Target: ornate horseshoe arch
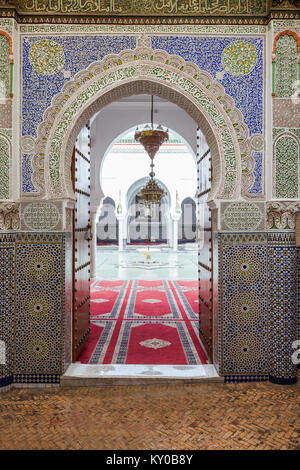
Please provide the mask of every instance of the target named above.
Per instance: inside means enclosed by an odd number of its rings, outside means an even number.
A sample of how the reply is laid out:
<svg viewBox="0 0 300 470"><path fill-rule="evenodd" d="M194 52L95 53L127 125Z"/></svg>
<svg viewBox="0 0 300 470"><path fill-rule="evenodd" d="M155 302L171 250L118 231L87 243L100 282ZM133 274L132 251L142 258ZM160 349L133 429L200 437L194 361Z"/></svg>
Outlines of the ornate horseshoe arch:
<svg viewBox="0 0 300 470"><path fill-rule="evenodd" d="M154 50L149 47L139 47L134 50L126 50L117 55L108 55L100 62L91 64L89 68L76 74L53 99L52 105L45 113L43 123L39 126L35 157L33 163L33 179L40 192L39 196L47 199L60 198L74 198L70 173L73 146L79 131L90 118L108 104L125 96L147 93L156 95L175 103L186 111L196 122L205 136L210 149L214 174L213 185L209 198L235 199L239 197L241 189L241 156L245 167L245 161L249 160L251 168L251 147L249 143L249 131L243 120L242 113L235 107L233 99L225 93L223 86L213 80L208 73L200 70L195 64L161 50ZM250 172L242 182L242 195L253 182Z"/></svg>

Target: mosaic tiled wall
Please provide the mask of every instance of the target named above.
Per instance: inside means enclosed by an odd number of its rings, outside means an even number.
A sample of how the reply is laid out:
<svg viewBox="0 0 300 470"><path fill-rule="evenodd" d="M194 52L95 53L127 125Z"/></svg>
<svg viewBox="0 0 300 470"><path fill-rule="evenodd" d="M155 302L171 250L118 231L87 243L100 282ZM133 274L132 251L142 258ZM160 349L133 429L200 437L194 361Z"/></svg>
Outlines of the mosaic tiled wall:
<svg viewBox="0 0 300 470"><path fill-rule="evenodd" d="M221 231L236 232L219 234L219 322L214 331L217 367L230 380L266 379L270 374L273 381L284 383L294 380L294 368L290 361L290 342L295 335L296 302L295 293L296 279L295 248L291 231L294 227L287 220L284 207L266 222L267 203L256 201L221 202ZM1 230L23 230L28 233L2 234L0 240L3 282L8 285L1 299L1 317L0 330L7 347L7 363L0 366L0 385L8 384L14 374L15 383L58 383L60 375L71 361L71 235L60 233L67 227L71 230L71 210L66 221L62 202L52 201L22 201L12 209L0 209ZM20 38L22 71L21 142L22 171L21 190L24 197L37 192L33 177L32 158L37 152L35 139L44 114L52 100L77 73L107 55L136 47L139 33L149 35L149 29L139 31L132 25L126 29L116 26L91 26L87 35L81 25L22 25ZM231 26L196 29L178 26L177 30L164 25L151 27L151 46L193 62L211 75L215 83L222 85L241 113L250 136L248 144L252 159L250 163L241 155L242 177L252 172L253 180L244 196L259 199L264 196L264 31L257 26L241 26L233 31ZM294 83L298 78L299 24L281 21L273 29L274 48L273 53L273 197L284 199L299 199L299 162L296 155L300 147L300 102L294 95ZM9 22L0 39L0 92L5 94L0 113L0 200L9 198L9 173L12 137L11 118L12 54L10 38L12 27ZM265 230L282 230L286 228L290 235L268 234ZM218 289L214 284L214 296ZM215 310L214 321L218 318Z"/></svg>
<svg viewBox="0 0 300 470"><path fill-rule="evenodd" d="M58 382L62 369L63 360L62 355L63 348L62 325L65 306L64 281L64 235L60 233L45 233L41 234L21 233L16 235L16 284L17 288L16 297L15 343L14 360L14 381L23 383L39 381L41 375L55 381L56 377Z"/></svg>
<svg viewBox="0 0 300 470"><path fill-rule="evenodd" d="M1 263L0 278L1 289L0 302L0 339L1 343L0 380L0 387L4 387L9 386L13 379L13 348L12 339L14 335L15 296L15 234L0 234L0 259Z"/></svg>
<svg viewBox="0 0 300 470"><path fill-rule="evenodd" d="M298 245L297 250L297 270L298 274L297 281L297 293L298 291L297 298L297 303L298 301L297 310L297 340L300 340L300 248ZM297 367L299 370L300 368L300 362L298 362Z"/></svg>
<svg viewBox="0 0 300 470"><path fill-rule="evenodd" d="M292 361L292 343L296 338L297 308L297 275L295 238L293 233L288 234L260 232L256 233L233 233L219 234L219 302L220 308L219 327L220 372L230 379L241 380L249 380L253 379L264 380L268 377L273 381L279 383L293 383L296 379L296 368Z"/></svg>
<svg viewBox="0 0 300 470"><path fill-rule="evenodd" d="M176 54L198 65L200 69L209 72L213 78L224 86L225 90L234 100L236 107L242 112L245 123L249 129L250 139L252 149L251 158L244 162L243 171L245 176L250 171L249 165L254 176L254 181L247 190L246 195L258 196L264 194L263 159L263 137L264 131L263 122L264 72L263 67L264 61L263 50L264 42L263 38L241 37L206 37L158 36L152 38L152 47L165 50L171 54Z"/></svg>
<svg viewBox="0 0 300 470"><path fill-rule="evenodd" d="M273 103L273 196L280 199L296 199L300 197L299 184L300 120L300 67L299 63L300 57L300 31L299 24L296 22L289 25L289 30L283 23L281 31L276 28L274 32L272 65L273 81L272 89Z"/></svg>
<svg viewBox="0 0 300 470"><path fill-rule="evenodd" d="M222 83L226 91L235 101L236 107L242 111L244 119L252 134L263 134L263 38L239 37L200 37L158 36L152 38L152 47L165 50L171 54L176 54L198 65L200 69L209 72L213 78Z"/></svg>
<svg viewBox="0 0 300 470"><path fill-rule="evenodd" d="M297 339L297 254L295 243L295 237L294 233L285 234L281 233L268 233L268 284L269 288L268 297L268 302L269 320L268 325L269 331L268 335L269 345L269 368L270 380L276 383L292 383L296 381L296 366L292 361L292 355L294 351L291 344Z"/></svg>
<svg viewBox="0 0 300 470"><path fill-rule="evenodd" d="M264 375L268 374L268 352L267 329L268 320L267 297L267 241L265 232L253 234L249 233L229 233L227 234L219 234L219 285L220 325L219 348L221 352L220 370L225 375L237 374L243 376Z"/></svg>
<svg viewBox="0 0 300 470"><path fill-rule="evenodd" d="M24 35L21 42L22 50L23 84L22 95L22 145L23 149L22 166L22 190L24 194L35 192L31 160L35 150L33 139L37 137L37 129L43 118L43 114L50 105L52 99L78 71L86 69L92 62L100 61L106 54L117 53L123 49L133 49L136 45L136 37L132 36L32 36ZM249 129L251 148L247 150L251 157L251 170L254 176L253 184L248 189L251 196L259 196L263 195L263 95L263 49L264 41L263 37L191 37L190 36L152 36L152 45L153 49L163 49L171 54L176 54L188 61L192 61L202 70L209 72L213 78L224 86L225 90L234 100L235 106L243 113L244 121ZM249 162L245 163L244 174L249 171Z"/></svg>
<svg viewBox="0 0 300 470"><path fill-rule="evenodd" d="M23 149L22 160L22 193L36 192L32 178L31 160L35 150L33 138L37 137L37 127L43 122L43 113L51 104L51 100L76 73L87 68L91 63L99 61L106 55L119 52L124 49L133 49L136 44L136 38L128 36L102 36L45 36L23 37L22 42L22 63L23 77L22 100L22 145Z"/></svg>
<svg viewBox="0 0 300 470"><path fill-rule="evenodd" d="M13 374L13 382L17 384L38 383L48 384L59 383L60 376L70 362L71 308L69 280L71 276L70 263L71 258L70 245L70 234L62 233L24 233L2 234L0 238L0 251L2 263L2 284L5 288L1 290L1 338L6 342L6 366L0 365L0 385L10 380ZM66 267L68 272L66 276Z"/></svg>
<svg viewBox="0 0 300 470"><path fill-rule="evenodd" d="M72 235L70 232L64 234L65 242L65 260L64 258L65 266L64 270L65 274L65 313L63 321L63 370L65 371L70 363L72 362L72 298L73 294L72 289L73 285L72 280L73 269L72 264Z"/></svg>

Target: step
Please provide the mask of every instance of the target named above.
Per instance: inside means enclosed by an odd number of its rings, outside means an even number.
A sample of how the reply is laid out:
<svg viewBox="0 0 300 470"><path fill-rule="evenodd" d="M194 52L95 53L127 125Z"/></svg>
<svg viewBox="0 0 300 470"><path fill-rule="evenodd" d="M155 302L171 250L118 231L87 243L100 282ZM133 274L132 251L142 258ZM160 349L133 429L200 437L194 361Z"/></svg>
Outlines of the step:
<svg viewBox="0 0 300 470"><path fill-rule="evenodd" d="M121 386L138 385L189 384L213 382L224 383L224 378L218 375L215 368L212 364L200 365L130 365L116 364L94 365L77 363L73 363L68 368L65 373L61 378L61 386L64 387L104 387Z"/></svg>

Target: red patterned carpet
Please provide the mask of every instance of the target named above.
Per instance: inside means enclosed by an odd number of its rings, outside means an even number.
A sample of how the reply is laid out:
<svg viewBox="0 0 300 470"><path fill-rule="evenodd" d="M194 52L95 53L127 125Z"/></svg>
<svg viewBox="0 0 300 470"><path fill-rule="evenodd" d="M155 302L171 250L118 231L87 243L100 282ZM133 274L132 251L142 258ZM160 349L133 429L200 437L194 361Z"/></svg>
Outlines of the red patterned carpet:
<svg viewBox="0 0 300 470"><path fill-rule="evenodd" d="M91 284L91 337L86 347L79 358L80 362L87 364L175 364L179 365L202 364L207 363L207 357L198 335L198 281L135 281L96 281Z"/></svg>

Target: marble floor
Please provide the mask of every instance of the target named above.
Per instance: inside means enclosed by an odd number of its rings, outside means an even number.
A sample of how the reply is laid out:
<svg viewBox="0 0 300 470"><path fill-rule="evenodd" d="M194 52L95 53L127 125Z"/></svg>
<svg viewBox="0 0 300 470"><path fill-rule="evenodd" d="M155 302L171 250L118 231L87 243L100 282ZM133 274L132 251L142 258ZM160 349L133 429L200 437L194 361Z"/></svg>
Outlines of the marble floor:
<svg viewBox="0 0 300 470"><path fill-rule="evenodd" d="M199 381L204 382L224 382L224 379L218 375L215 368L212 364L198 365L152 365L132 364L128 365L122 364L106 364L88 365L77 362L70 365L60 380L63 387L74 386L89 386L91 385L99 387L128 385L159 384L198 383Z"/></svg>
<svg viewBox="0 0 300 470"><path fill-rule="evenodd" d="M140 266L145 262L145 257L141 252L142 246L132 246L123 251L119 252L117 247L97 246L96 279L103 280L115 280L119 279L126 280L134 280L138 279L149 280L197 280L198 274L197 260L198 256L197 249L193 246L180 247L178 251L173 251L166 247L155 246L150 248L159 250L151 254L151 260L162 267L154 267L152 268ZM137 268L136 263L140 263Z"/></svg>

